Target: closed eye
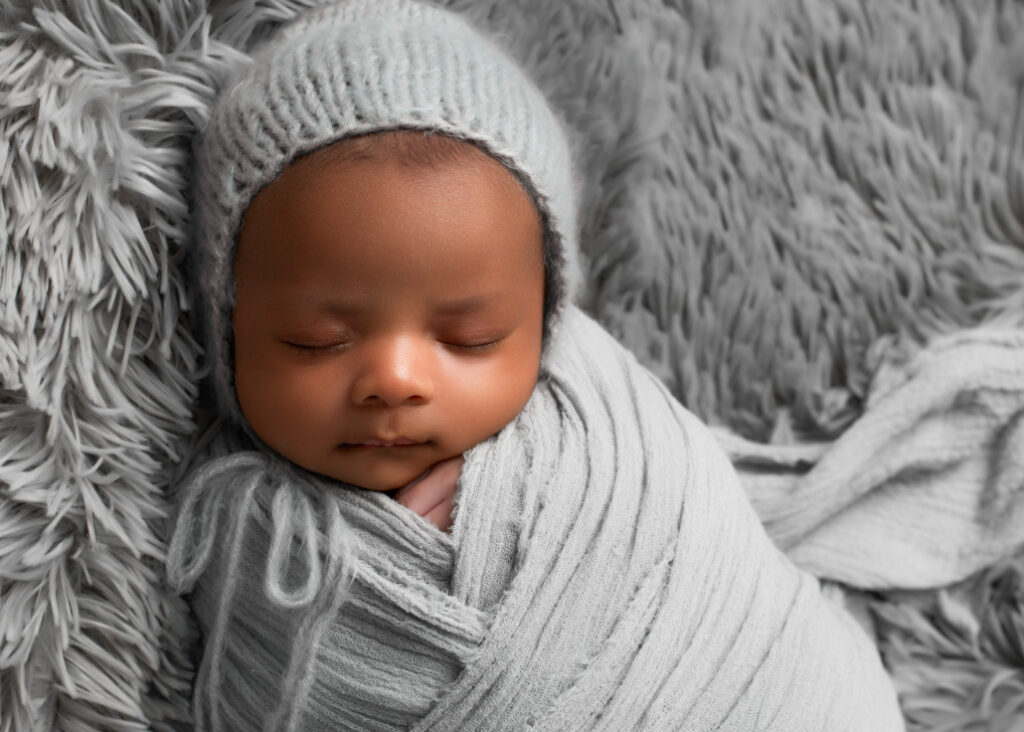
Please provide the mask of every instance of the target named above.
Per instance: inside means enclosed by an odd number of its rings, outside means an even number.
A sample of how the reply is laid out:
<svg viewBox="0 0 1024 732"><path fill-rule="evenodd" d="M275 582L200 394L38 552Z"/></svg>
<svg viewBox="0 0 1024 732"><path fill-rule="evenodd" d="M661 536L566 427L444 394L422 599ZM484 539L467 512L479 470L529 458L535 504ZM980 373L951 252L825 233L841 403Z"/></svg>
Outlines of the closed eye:
<svg viewBox="0 0 1024 732"><path fill-rule="evenodd" d="M505 337L502 337L481 342L444 342L445 346L458 350L467 351L483 351L497 346Z"/></svg>
<svg viewBox="0 0 1024 732"><path fill-rule="evenodd" d="M348 342L343 342L331 344L321 345L304 344L286 341L282 343L293 349L304 353L311 354L334 352L342 350L348 346Z"/></svg>

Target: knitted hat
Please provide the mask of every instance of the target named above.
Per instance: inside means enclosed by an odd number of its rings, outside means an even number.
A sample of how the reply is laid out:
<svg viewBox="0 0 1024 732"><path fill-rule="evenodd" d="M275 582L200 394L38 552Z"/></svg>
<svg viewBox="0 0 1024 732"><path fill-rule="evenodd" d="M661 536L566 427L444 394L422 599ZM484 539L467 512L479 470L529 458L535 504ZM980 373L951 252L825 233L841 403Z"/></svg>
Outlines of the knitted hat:
<svg viewBox="0 0 1024 732"><path fill-rule="evenodd" d="M562 309L578 292L580 277L577 237L577 192L566 131L544 97L514 60L455 13L414 0L346 0L304 13L281 29L259 48L219 95L198 144L196 182L198 295L216 400L220 413L245 426L234 388L231 312L236 298L233 262L243 215L257 193L300 156L345 137L394 129L432 130L477 144L525 181L542 222L548 266L548 336Z"/></svg>

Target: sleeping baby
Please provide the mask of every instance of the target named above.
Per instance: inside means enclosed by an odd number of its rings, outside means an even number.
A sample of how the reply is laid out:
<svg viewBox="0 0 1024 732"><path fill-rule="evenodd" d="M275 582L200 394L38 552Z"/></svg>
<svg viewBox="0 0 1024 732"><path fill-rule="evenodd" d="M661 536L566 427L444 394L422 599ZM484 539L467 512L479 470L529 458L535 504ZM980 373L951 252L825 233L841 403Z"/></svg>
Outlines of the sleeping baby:
<svg viewBox="0 0 1024 732"><path fill-rule="evenodd" d="M708 432L634 357L572 303L579 288L577 189L565 130L541 93L509 56L456 14L413 0L354 0L307 11L274 34L224 88L197 148L197 291L216 402L229 438L184 484L168 562L170 581L188 596L203 637L193 708L197 730L902 730L895 692L872 643L847 612L773 546L741 489L735 472Z"/></svg>
<svg viewBox="0 0 1024 732"><path fill-rule="evenodd" d="M538 378L544 318L545 276L541 222L528 194L503 165L469 142L416 131L391 131L351 137L325 146L292 163L253 199L240 230L234 266L237 300L233 311L234 383L244 420L267 446L303 468L368 490L388 491L400 486L396 498L444 529L448 527L461 454L499 431L522 410Z"/></svg>

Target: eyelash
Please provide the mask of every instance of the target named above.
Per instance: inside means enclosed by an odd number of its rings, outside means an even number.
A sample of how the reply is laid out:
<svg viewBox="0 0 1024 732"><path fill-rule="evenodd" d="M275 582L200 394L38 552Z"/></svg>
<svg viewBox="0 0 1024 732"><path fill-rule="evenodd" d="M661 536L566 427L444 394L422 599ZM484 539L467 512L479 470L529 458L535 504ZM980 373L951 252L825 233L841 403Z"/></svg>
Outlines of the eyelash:
<svg viewBox="0 0 1024 732"><path fill-rule="evenodd" d="M323 353L342 350L349 344L345 343L334 344L322 346L315 346L295 343L285 341L286 345L293 349L305 353L313 354L318 353Z"/></svg>
<svg viewBox="0 0 1024 732"><path fill-rule="evenodd" d="M348 345L348 343L343 343L320 346L301 344L285 341L286 345L295 350L309 354L317 354L344 350ZM460 344L456 343L442 342L446 347L464 351L483 351L497 346L504 338L498 338L493 340L482 343L474 344Z"/></svg>
<svg viewBox="0 0 1024 732"><path fill-rule="evenodd" d="M445 343L444 345L454 349L470 351L475 351L486 350L495 347L503 338L498 338L493 340L482 343L474 344L465 344Z"/></svg>

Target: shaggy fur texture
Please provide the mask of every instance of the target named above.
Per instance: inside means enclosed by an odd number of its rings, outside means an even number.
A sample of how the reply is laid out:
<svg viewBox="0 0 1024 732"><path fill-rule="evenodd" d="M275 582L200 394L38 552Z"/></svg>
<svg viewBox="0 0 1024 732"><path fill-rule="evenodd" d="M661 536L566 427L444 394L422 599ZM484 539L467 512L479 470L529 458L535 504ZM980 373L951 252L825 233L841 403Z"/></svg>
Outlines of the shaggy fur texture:
<svg viewBox="0 0 1024 732"><path fill-rule="evenodd" d="M857 418L874 367L889 346L982 322L1020 323L1024 309L1024 5L1006 0L895 1L707 0L450 0L520 55L577 132L577 154L586 182L582 244L589 261L586 305L697 413L755 439L833 438ZM181 259L190 241L187 199L191 135L204 122L217 81L244 48L313 0L43 0L0 0L0 140L0 275L0 730L166 730L187 719L191 664L185 607L161 583L169 489L193 455L200 352L191 337ZM1024 702L1024 561L1017 558L941 592L878 595L871 603L911 730L1018 730Z"/></svg>

